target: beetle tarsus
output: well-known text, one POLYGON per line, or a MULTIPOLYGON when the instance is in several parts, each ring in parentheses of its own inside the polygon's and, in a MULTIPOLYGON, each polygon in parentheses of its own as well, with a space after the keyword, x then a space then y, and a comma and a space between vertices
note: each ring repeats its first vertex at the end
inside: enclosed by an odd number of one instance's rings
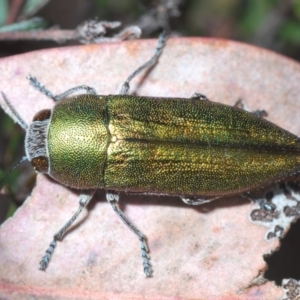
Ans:
POLYGON ((54 236, 54 240, 50 243, 49 247, 46 251, 46 254, 45 254, 40 262, 40 266, 39 269, 44 271, 47 267, 50 261, 51 257, 53 253, 57 243, 54 236))
POLYGON ((152 275, 152 268, 151 268, 149 252, 146 242, 146 239, 144 238, 142 239, 141 240, 141 247, 143 263, 144 268, 144 272, 146 275, 146 277, 151 277, 152 275))
POLYGON ((106 194, 106 198, 107 200, 111 205, 113 209, 122 220, 129 228, 129 229, 135 233, 141 242, 141 248, 143 263, 144 268, 144 272, 146 275, 146 277, 151 277, 152 271, 150 261, 149 250, 146 243, 146 238, 143 234, 143 233, 139 231, 118 207, 116 203, 117 203, 119 199, 119 195, 116 193, 111 193, 111 192, 106 194))

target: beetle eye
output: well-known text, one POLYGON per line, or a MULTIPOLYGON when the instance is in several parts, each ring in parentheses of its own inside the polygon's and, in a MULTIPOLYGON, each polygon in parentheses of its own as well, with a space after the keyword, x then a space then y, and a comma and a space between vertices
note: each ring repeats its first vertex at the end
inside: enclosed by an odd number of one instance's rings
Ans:
POLYGON ((33 121, 43 121, 49 119, 51 115, 51 110, 49 109, 45 109, 40 111, 34 116, 33 121))
POLYGON ((31 160, 31 163, 34 169, 39 172, 44 173, 48 173, 48 161, 47 157, 43 156, 38 156, 40 157, 36 157, 31 160))

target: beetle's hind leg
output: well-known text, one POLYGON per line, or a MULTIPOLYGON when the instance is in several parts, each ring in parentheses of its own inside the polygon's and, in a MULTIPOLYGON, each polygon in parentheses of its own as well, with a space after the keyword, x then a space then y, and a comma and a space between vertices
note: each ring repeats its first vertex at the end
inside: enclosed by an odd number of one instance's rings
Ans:
POLYGON ((145 273, 147 277, 151 277, 152 273, 152 270, 150 262, 149 252, 146 241, 146 237, 138 230, 117 206, 117 203, 119 199, 119 195, 114 193, 107 193, 106 196, 107 201, 111 204, 114 210, 122 220, 129 228, 131 230, 136 234, 141 243, 141 249, 143 262, 144 272, 145 273))
POLYGON ((48 97, 55 101, 59 101, 64 98, 80 90, 85 90, 87 94, 97 94, 94 88, 84 85, 78 86, 70 89, 62 93, 57 95, 53 95, 53 93, 48 90, 44 85, 39 82, 36 78, 30 75, 26 78, 28 78, 32 86, 48 97))
MULTIPOLYGON (((242 99, 238 99, 236 103, 232 106, 239 108, 240 108, 246 111, 250 111, 251 112, 247 107, 243 100, 242 99)), ((268 116, 268 113, 264 110, 255 110, 257 111, 252 111, 252 113, 256 116, 260 118, 263 118, 268 116)))
POLYGON ((273 213, 274 213, 276 209, 276 205, 273 203, 272 202, 270 198, 269 200, 267 196, 263 198, 257 198, 251 197, 249 193, 244 193, 240 195, 242 196, 242 197, 248 200, 252 203, 258 203, 261 209, 262 209, 268 212, 273 213))
POLYGON ((52 255, 56 246, 57 242, 58 241, 62 240, 62 238, 64 234, 71 225, 72 225, 84 208, 92 198, 95 193, 95 190, 92 190, 87 193, 82 193, 79 198, 79 207, 78 209, 73 215, 70 219, 54 236, 53 240, 50 244, 45 254, 40 262, 40 265, 39 269, 44 271, 47 267, 50 261, 52 255))

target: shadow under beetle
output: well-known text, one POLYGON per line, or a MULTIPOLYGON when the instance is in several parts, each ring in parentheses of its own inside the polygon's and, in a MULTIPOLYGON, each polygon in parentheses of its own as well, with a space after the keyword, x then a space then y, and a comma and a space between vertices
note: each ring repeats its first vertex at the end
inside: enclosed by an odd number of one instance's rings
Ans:
POLYGON ((151 276, 152 271, 145 237, 128 219, 118 207, 119 191, 147 194, 170 195, 177 195, 187 204, 198 205, 223 196, 241 194, 253 189, 264 186, 276 180, 283 179, 298 172, 300 168, 300 139, 296 136, 264 119, 255 114, 247 112, 242 109, 209 101, 206 97, 200 94, 195 94, 190 98, 167 98, 128 96, 129 83, 138 73, 156 64, 167 39, 167 33, 162 33, 159 38, 153 57, 129 76, 123 85, 119 95, 98 95, 94 89, 88 86, 82 85, 55 96, 40 83, 36 78, 29 76, 30 83, 36 88, 57 103, 52 109, 43 110, 36 114, 31 124, 27 126, 3 94, 4 100, 26 131, 25 146, 26 155, 21 161, 29 160, 38 172, 46 173, 63 185, 82 190, 79 200, 79 208, 71 218, 56 234, 40 263, 40 270, 46 269, 57 243, 94 195, 96 189, 107 189, 106 199, 128 227, 136 234, 140 241, 144 271, 147 277, 151 276), (68 97, 79 90, 85 90, 85 94, 68 97))

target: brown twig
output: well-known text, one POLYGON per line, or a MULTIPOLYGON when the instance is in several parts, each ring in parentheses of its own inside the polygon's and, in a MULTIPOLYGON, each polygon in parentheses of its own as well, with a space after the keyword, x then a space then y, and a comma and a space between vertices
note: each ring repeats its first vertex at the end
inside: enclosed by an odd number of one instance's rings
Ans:
POLYGON ((88 21, 74 30, 49 29, 47 30, 23 31, 15 32, 6 32, 0 33, 0 41, 39 40, 50 40, 54 41, 58 43, 64 43, 67 41, 76 40, 82 43, 87 44, 92 43, 111 42, 129 39, 135 39, 140 37, 141 31, 139 27, 135 26, 131 26, 126 28, 120 32, 110 37, 105 36, 108 29, 113 29, 120 26, 121 22, 108 22, 104 21, 100 22, 96 21, 88 21))
POLYGON ((61 43, 65 42, 69 40, 73 40, 77 39, 76 30, 66 30, 54 29, 50 29, 50 30, 28 31, 10 32, 0 33, 0 41, 9 41, 30 40, 52 40, 58 42, 56 43, 61 43))

